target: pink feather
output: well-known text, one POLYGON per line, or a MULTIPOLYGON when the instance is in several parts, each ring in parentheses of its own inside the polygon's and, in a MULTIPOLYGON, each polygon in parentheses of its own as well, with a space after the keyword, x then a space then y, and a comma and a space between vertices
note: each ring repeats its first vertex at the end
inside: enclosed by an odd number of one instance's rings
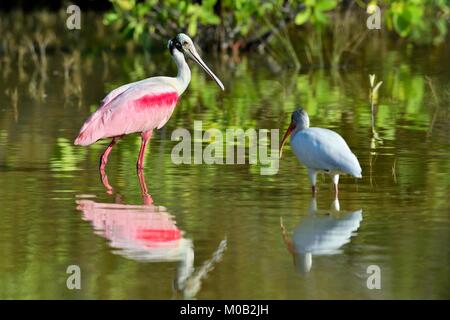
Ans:
POLYGON ((89 117, 82 127, 78 136, 75 141, 75 145, 89 145, 101 139, 125 135, 126 134, 143 132, 161 128, 169 119, 177 103, 179 96, 174 88, 166 84, 153 81, 149 79, 130 84, 125 85, 114 90, 104 98, 101 105, 98 110, 89 117))

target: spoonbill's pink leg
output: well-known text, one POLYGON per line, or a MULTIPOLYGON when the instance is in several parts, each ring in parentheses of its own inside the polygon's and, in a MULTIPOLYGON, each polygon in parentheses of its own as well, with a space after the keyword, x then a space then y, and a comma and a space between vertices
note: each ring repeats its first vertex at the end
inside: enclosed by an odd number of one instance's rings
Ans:
POLYGON ((148 189, 146 184, 145 179, 143 172, 144 171, 138 171, 138 177, 142 195, 143 201, 145 205, 149 205, 153 203, 153 201, 151 195, 148 194, 148 189))
POLYGON ((102 183, 107 190, 107 193, 111 195, 113 194, 113 189, 108 180, 108 178, 105 171, 101 169, 100 168, 101 179, 102 183))
POLYGON ((101 172, 105 170, 106 165, 108 161, 109 154, 110 154, 113 147, 118 141, 123 136, 117 136, 119 137, 114 137, 111 142, 106 149, 102 155, 100 159, 100 166, 99 168, 101 172))
POLYGON ((152 130, 144 132, 141 133, 142 141, 138 159, 137 164, 136 166, 138 171, 140 171, 143 169, 144 163, 145 152, 149 141, 150 140, 152 135, 152 130))
MULTIPOLYGON (((107 190, 107 194, 112 195, 113 195, 113 188, 110 184, 108 180, 108 177, 105 171, 103 170, 100 171, 102 183, 107 190)), ((118 204, 123 204, 123 198, 120 194, 116 194, 115 197, 115 203, 118 204)))

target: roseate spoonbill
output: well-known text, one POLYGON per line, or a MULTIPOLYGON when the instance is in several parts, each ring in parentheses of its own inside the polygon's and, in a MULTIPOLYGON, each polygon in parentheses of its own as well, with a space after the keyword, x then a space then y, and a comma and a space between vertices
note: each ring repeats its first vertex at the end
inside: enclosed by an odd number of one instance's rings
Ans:
POLYGON ((185 55, 198 63, 216 82, 223 91, 224 86, 214 73, 206 65, 198 54, 192 41, 186 34, 181 33, 168 42, 168 48, 178 68, 178 73, 176 77, 165 77, 161 76, 148 78, 143 80, 123 85, 113 90, 103 99, 99 108, 86 121, 80 130, 79 134, 75 141, 75 145, 85 146, 95 143, 98 139, 112 138, 111 142, 100 158, 100 171, 104 171, 110 152, 119 139, 125 135, 133 133, 141 133, 142 142, 136 167, 140 171, 143 167, 145 151, 154 129, 160 129, 169 119, 179 98, 186 89, 191 79, 191 72, 185 59, 185 55))
POLYGON ((309 208, 309 215, 303 219, 294 230, 292 239, 289 239, 282 219, 280 219, 280 225, 283 239, 289 252, 293 255, 294 261, 294 265, 302 272, 310 272, 312 265, 312 256, 331 255, 342 253, 341 247, 350 241, 351 238, 358 229, 363 218, 362 213, 362 209, 344 213, 340 213, 339 202, 336 198, 332 203, 332 211, 322 211, 317 209, 316 197, 312 197, 309 208), (339 217, 334 215, 339 214, 339 217))
POLYGON ((301 108, 292 113, 291 122, 280 144, 280 159, 283 147, 288 136, 292 134, 291 141, 291 145, 295 155, 308 169, 308 173, 312 186, 312 193, 316 194, 316 182, 317 172, 322 171, 329 174, 332 178, 337 198, 338 194, 338 188, 339 174, 348 174, 361 179, 361 168, 357 158, 351 151, 344 139, 337 133, 331 130, 322 128, 309 127, 309 117, 306 111, 301 108))

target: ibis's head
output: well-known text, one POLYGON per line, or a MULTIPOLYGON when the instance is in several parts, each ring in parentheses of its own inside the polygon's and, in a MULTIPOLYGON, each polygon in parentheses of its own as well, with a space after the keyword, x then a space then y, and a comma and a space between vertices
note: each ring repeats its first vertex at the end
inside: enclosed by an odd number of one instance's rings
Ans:
POLYGON ((291 122, 281 141, 279 154, 281 159, 282 151, 283 147, 287 139, 292 133, 293 131, 297 131, 305 129, 309 127, 309 117, 307 113, 304 109, 300 107, 300 108, 294 111, 291 116, 291 122))
POLYGON ((213 78, 222 90, 224 90, 224 87, 222 83, 218 78, 208 67, 201 58, 197 52, 194 44, 190 37, 183 33, 179 33, 179 34, 168 42, 168 48, 171 54, 171 55, 175 55, 181 53, 190 58, 200 65, 205 72, 212 78, 213 78))

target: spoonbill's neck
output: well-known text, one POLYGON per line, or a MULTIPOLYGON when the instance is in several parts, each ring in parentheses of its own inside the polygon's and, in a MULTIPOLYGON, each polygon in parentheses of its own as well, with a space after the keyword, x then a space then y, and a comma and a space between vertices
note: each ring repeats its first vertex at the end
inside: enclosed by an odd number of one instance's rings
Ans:
POLYGON ((177 50, 174 50, 173 58, 178 68, 178 73, 176 78, 177 82, 178 90, 178 94, 181 95, 186 89, 191 79, 191 72, 183 54, 177 50))

